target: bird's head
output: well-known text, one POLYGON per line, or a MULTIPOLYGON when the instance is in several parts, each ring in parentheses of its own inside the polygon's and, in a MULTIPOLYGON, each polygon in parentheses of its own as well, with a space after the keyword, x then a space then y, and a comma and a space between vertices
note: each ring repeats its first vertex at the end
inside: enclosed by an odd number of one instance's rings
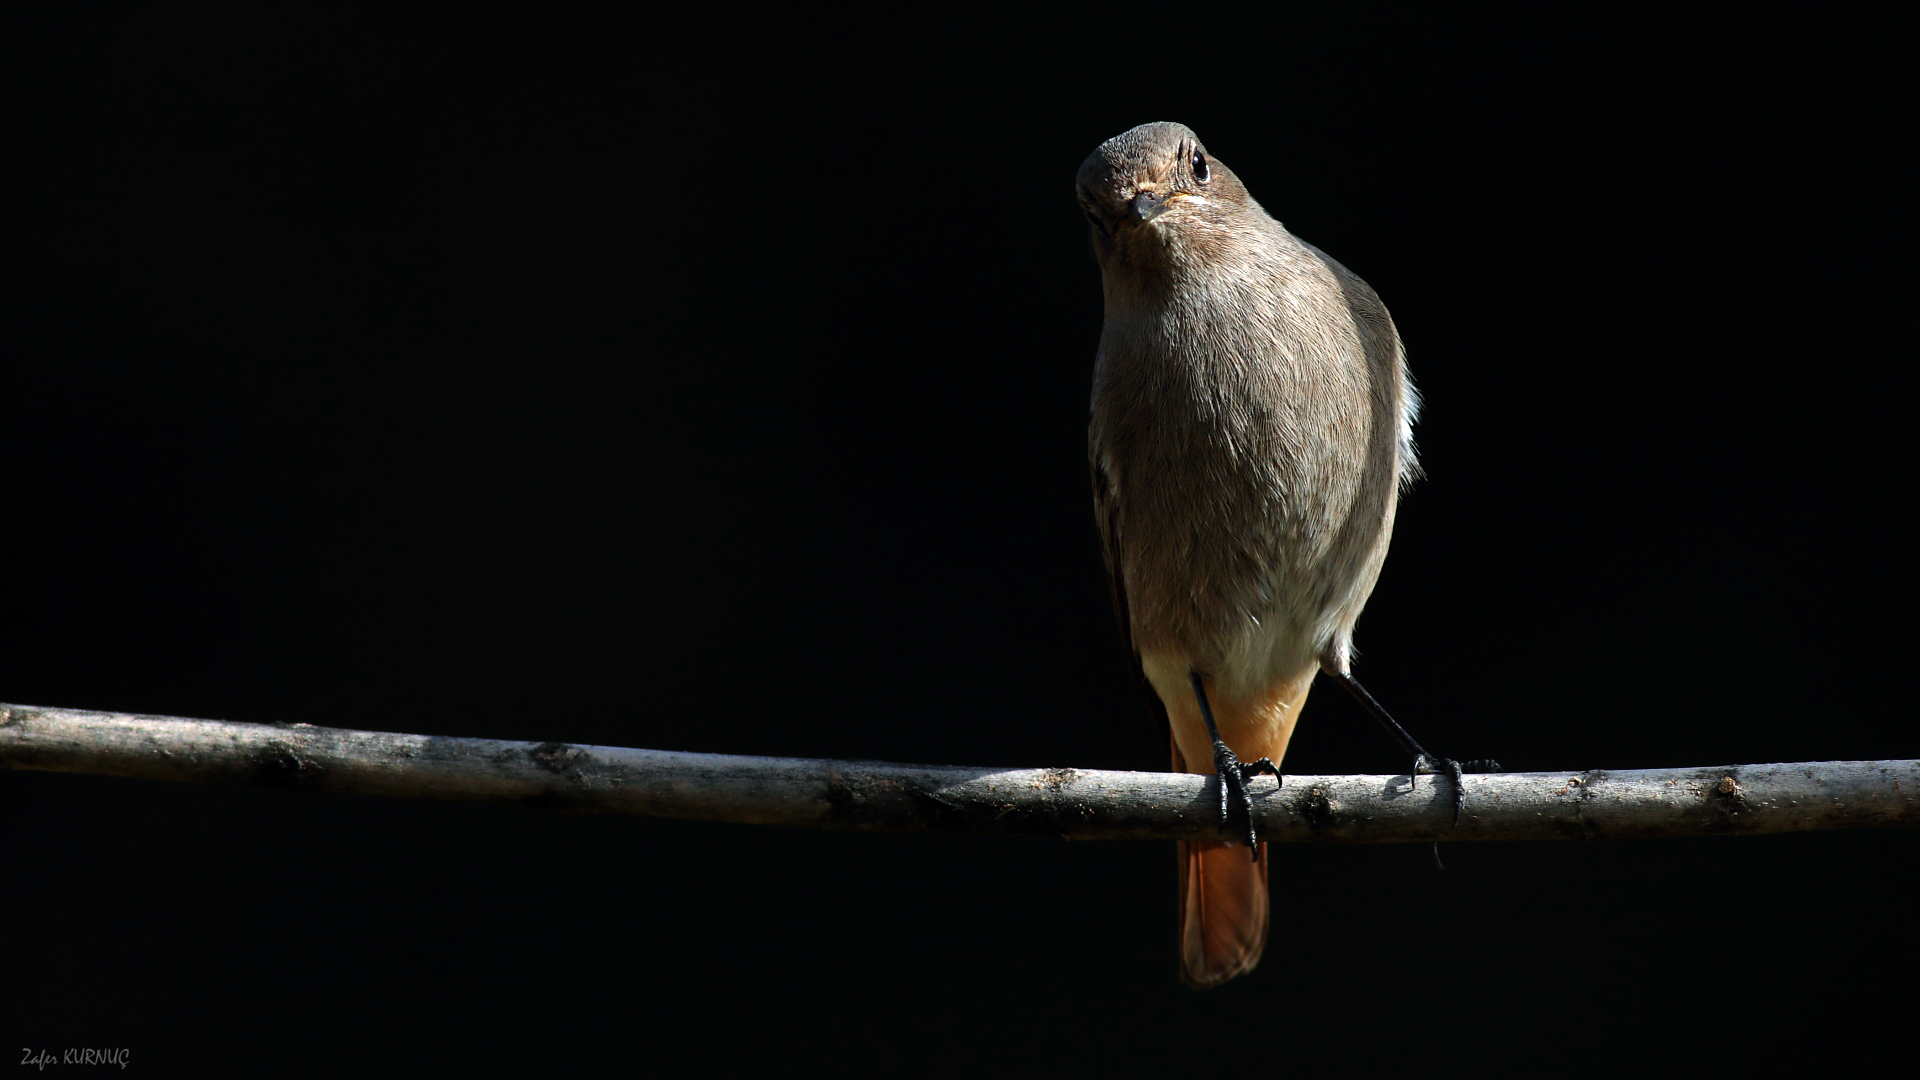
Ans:
POLYGON ((1081 165, 1076 192, 1083 212, 1091 225, 1096 252, 1104 269, 1128 266, 1142 269, 1206 258, 1208 251, 1229 242, 1233 233, 1246 226, 1246 211, 1253 205, 1238 177, 1208 154, 1192 130, 1178 123, 1162 122, 1140 125, 1101 144, 1081 165))

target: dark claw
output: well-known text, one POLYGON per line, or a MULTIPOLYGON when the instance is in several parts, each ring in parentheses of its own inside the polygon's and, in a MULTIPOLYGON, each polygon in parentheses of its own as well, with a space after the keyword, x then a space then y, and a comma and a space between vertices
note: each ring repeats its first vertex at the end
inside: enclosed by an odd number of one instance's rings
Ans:
POLYGON ((1417 756, 1410 777, 1410 790, 1417 786, 1416 776, 1444 773, 1452 780, 1454 789, 1454 807, 1452 823, 1456 828, 1464 809, 1466 801, 1462 780, 1463 766, 1458 762, 1449 758, 1435 759, 1423 752, 1417 756))
POLYGON ((1277 786, 1283 784, 1283 777, 1277 765, 1268 758, 1263 757, 1256 762, 1240 766, 1244 778, 1248 779, 1260 775, 1272 775, 1276 780, 1277 786))
POLYGON ((1244 825, 1246 841, 1257 857, 1257 836, 1253 821, 1251 796, 1247 784, 1249 766, 1244 766, 1224 743, 1216 738, 1214 752, 1216 772, 1220 779, 1221 814, 1223 827, 1238 832, 1237 826, 1244 825))
POLYGON ((1220 737, 1199 674, 1193 673, 1190 678, 1213 744, 1215 771, 1219 778, 1221 825, 1229 832, 1237 831, 1238 826, 1244 825, 1246 840, 1252 860, 1258 860, 1258 839, 1253 817, 1253 807, 1248 781, 1259 775, 1271 775, 1281 782, 1281 770, 1268 758, 1264 757, 1250 764, 1242 763, 1220 737))
POLYGON ((1410 789, 1414 786, 1413 776, 1445 772, 1454 783, 1454 810, 1452 824, 1457 827, 1466 803, 1466 799, 1462 777, 1464 773, 1494 773, 1502 771, 1495 759, 1475 759, 1462 763, 1449 758, 1434 759, 1422 752, 1416 759, 1410 779, 1410 789))
MULTIPOLYGON (((1450 759, 1432 757, 1406 732, 1350 674, 1326 664, 1322 670, 1342 684, 1357 701, 1384 726, 1403 747, 1416 755, 1410 778, 1410 790, 1417 786, 1417 776, 1445 772, 1454 782, 1454 803, 1453 826, 1457 827, 1466 802, 1462 776, 1464 772, 1500 772, 1499 764, 1491 759, 1474 760, 1463 764, 1450 759)), ((1434 856, 1438 862, 1437 846, 1434 856)))

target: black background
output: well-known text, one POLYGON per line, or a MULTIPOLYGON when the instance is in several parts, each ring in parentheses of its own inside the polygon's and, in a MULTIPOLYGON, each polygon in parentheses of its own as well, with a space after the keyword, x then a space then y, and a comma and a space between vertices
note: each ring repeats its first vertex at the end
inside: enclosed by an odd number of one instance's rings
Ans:
MULTIPOLYGON (((1394 310, 1428 406, 1417 432, 1429 477, 1403 502, 1393 555, 1360 628, 1361 676, 1432 749, 1534 771, 1920 756, 1908 698, 1908 272, 1911 98, 1890 27, 1721 12, 1495 17, 1388 7, 1236 18, 1213 6, 1116 5, 1073 15, 975 7, 870 17, 766 6, 699 15, 599 5, 468 5, 436 15, 291 4, 40 8, 9 29, 0 700, 147 713, 708 751, 1010 766, 1165 767, 1118 657, 1086 495, 1083 422, 1101 299, 1071 177, 1098 141, 1148 119, 1188 122, 1277 217, 1369 279, 1394 310)), ((1490 1068, 1776 1060, 1803 1051, 1861 1062, 1911 1024, 1917 837, 1889 832, 1639 843, 1451 845, 1441 874, 1421 847, 1286 848, 1276 858, 1276 937, 1258 973, 1201 996, 1174 982, 1172 852, 1156 845, 819 834, 4 773, 7 1022, 13 1047, 127 1046, 143 1071, 839 1068, 906 1073, 1490 1068)), ((1396 772, 1400 752, 1324 685, 1291 748, 1290 772, 1396 772)))

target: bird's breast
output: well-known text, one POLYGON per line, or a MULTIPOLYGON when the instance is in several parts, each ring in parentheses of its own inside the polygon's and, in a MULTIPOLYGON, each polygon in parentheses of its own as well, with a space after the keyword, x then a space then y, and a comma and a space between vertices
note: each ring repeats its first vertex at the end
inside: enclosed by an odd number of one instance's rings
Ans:
POLYGON ((1332 614, 1350 598, 1356 546, 1372 546, 1380 529, 1353 528, 1370 515, 1378 525, 1380 475, 1391 497, 1394 464, 1376 461, 1377 425, 1398 421, 1379 416, 1368 360, 1338 295, 1237 295, 1230 280, 1209 296, 1109 317, 1096 374, 1090 447, 1108 483, 1115 548, 1137 649, 1173 648, 1197 657, 1281 652, 1307 664, 1325 646, 1332 614))

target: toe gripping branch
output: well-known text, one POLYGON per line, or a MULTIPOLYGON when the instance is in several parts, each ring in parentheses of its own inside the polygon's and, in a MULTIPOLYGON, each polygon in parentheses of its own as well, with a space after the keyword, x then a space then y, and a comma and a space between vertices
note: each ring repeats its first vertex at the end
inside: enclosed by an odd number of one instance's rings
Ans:
POLYGON ((1252 859, 1257 862, 1259 855, 1258 840, 1253 818, 1252 800, 1247 781, 1258 775, 1273 775, 1278 783, 1283 782, 1280 770, 1268 757, 1262 757, 1258 761, 1243 764, 1221 738, 1204 689, 1201 674, 1190 672, 1190 680, 1213 745, 1215 771, 1220 778, 1219 791, 1221 820, 1224 828, 1236 833, 1243 828, 1252 859))
POLYGON ((1387 728, 1389 732, 1415 760, 1410 777, 1410 787, 1418 775, 1447 774, 1454 784, 1453 826, 1457 827, 1466 802, 1462 773, 1488 773, 1501 771, 1498 762, 1492 759, 1479 759, 1462 763, 1449 758, 1436 758, 1429 754, 1372 696, 1351 674, 1324 667, 1326 673, 1338 680, 1361 705, 1387 728))

